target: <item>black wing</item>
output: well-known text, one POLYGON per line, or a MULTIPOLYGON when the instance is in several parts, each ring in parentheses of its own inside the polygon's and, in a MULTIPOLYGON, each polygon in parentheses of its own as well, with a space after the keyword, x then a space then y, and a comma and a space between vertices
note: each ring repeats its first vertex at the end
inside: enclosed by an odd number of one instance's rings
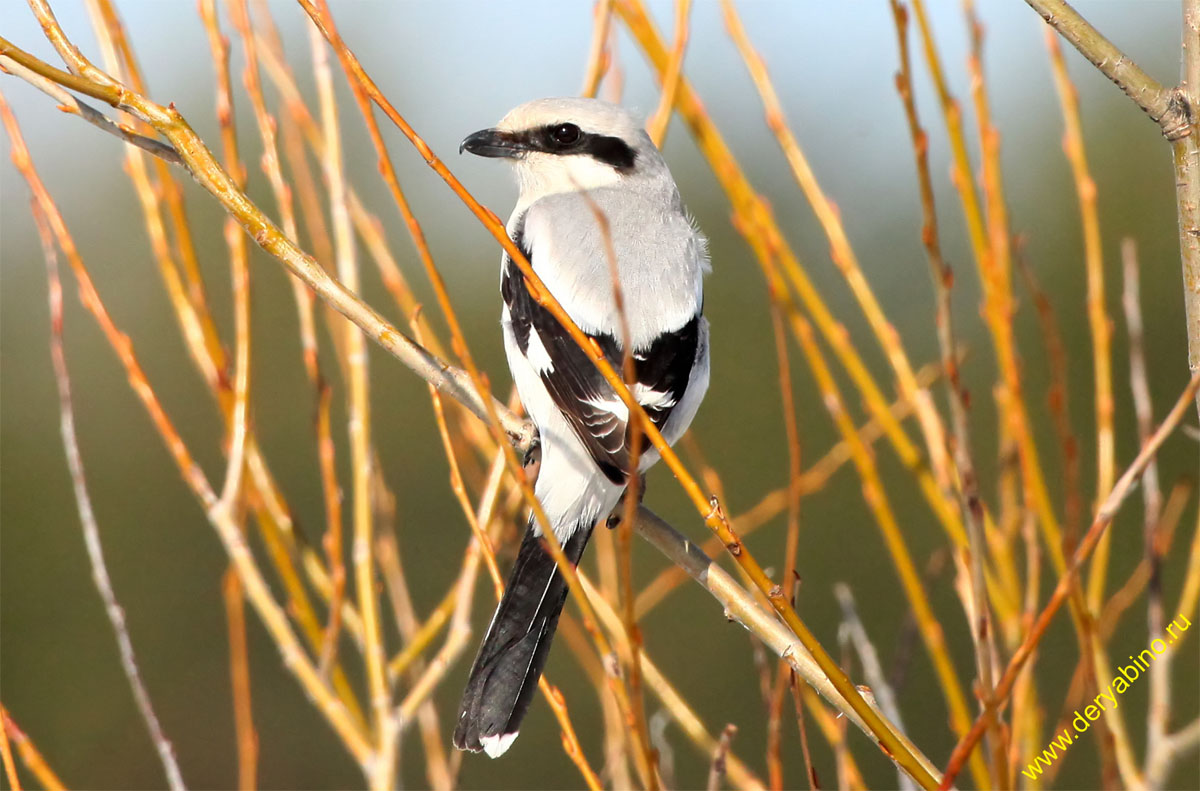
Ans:
MULTIPOLYGON (((587 355, 570 337, 550 312, 534 301, 525 284, 524 276, 511 260, 505 257, 501 293, 508 308, 513 333, 520 352, 526 356, 533 335, 542 344, 552 364, 551 368, 539 371, 546 389, 599 468, 614 484, 625 484, 629 465, 627 420, 612 410, 622 404, 615 392, 595 367, 587 355)), ((659 335, 647 349, 634 351, 634 365, 638 388, 635 394, 646 409, 653 423, 661 430, 686 390, 697 352, 700 318, 698 314, 681 328, 659 335)), ((623 364, 623 349, 614 335, 606 334, 590 335, 598 344, 608 360, 619 372, 623 364)), ((518 228, 517 245, 522 242, 518 228)))

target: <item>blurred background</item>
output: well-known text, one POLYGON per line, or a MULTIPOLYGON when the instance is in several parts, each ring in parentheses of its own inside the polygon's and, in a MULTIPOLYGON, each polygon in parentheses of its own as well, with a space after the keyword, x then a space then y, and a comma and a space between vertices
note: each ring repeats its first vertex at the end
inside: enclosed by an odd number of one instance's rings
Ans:
MULTIPOLYGON (((0 433, 0 697, 68 784, 94 788, 161 787, 162 775, 122 674, 112 634, 91 580, 58 433, 57 402, 49 355, 45 272, 24 182, 11 165, 7 137, 0 167, 0 433)), ((66 339, 81 447, 114 584, 153 700, 192 788, 231 788, 237 775, 220 579, 227 559, 67 277, 66 339)), ((837 3, 755 0, 739 4, 748 33, 767 62, 791 122, 826 192, 837 203, 860 261, 916 365, 938 358, 910 139, 892 79, 898 64, 895 33, 886 1, 837 3)), ((342 34, 387 96, 481 201, 506 218, 516 195, 505 166, 455 154, 460 140, 529 98, 578 93, 593 28, 591 1, 332 2, 342 34)), ((0 87, 119 327, 128 333, 154 387, 211 480, 223 474, 220 419, 185 351, 151 256, 118 141, 56 110, 50 100, 16 78, 2 77, 0 87)), ((999 129, 1012 228, 1026 237, 1025 255, 1052 299, 1068 350, 1071 417, 1080 441, 1085 496, 1095 497, 1092 373, 1079 216, 1040 19, 1023 2, 989 0, 978 5, 986 31, 986 73, 999 129)), ((1120 239, 1131 235, 1140 245, 1150 387, 1161 418, 1187 379, 1171 156, 1155 125, 1069 47, 1066 56, 1080 93, 1089 158, 1097 185, 1114 345, 1118 464, 1122 470, 1138 449, 1128 385, 1128 351, 1120 308, 1120 239)), ((735 515, 787 480, 775 354, 762 274, 729 220, 729 205, 682 123, 675 121, 663 147, 686 203, 712 243, 706 307, 712 329, 713 383, 692 432, 724 480, 735 515)), ((397 530, 419 613, 428 613, 455 576, 469 532, 452 495, 424 384, 386 354, 372 348, 373 438, 399 506, 397 530)), ((696 2, 684 70, 758 189, 765 194, 813 278, 884 384, 892 379, 765 124, 760 103, 714 1, 696 2)), ((886 667, 904 660, 906 607, 852 468, 802 503, 800 612, 828 648, 836 647, 835 581, 850 584, 886 667)), ((313 436, 314 404, 300 361, 291 290, 279 265, 254 252, 254 426, 301 527, 316 542, 324 518, 313 436)), ((690 583, 671 595, 643 624, 648 649, 714 731, 735 722, 737 753, 761 771, 764 722, 751 643, 705 592, 690 583)), ((497 245, 399 134, 385 126, 388 145, 478 358, 500 393, 508 388, 498 325, 497 245)), ((359 787, 362 777, 302 694, 252 613, 248 615, 261 785, 271 788, 359 787)), ((939 108, 921 58, 913 57, 919 112, 928 131, 944 249, 957 274, 953 297, 985 497, 994 502, 997 457, 991 342, 979 317, 977 277, 963 230, 939 108)), ((211 146, 217 143, 211 58, 193 3, 119 2, 154 100, 174 103, 211 146)), ((1160 81, 1174 84, 1179 72, 1180 9, 1177 1, 1079 2, 1079 10, 1160 81)), ((514 748, 502 761, 466 757, 464 787, 574 787, 580 785, 545 702, 537 700, 514 748)), ((376 169, 374 154, 336 64, 349 178, 384 224, 392 249, 433 314, 431 292, 376 169)), ((940 766, 954 744, 929 661, 917 643, 898 693, 910 736, 940 766)), ((1061 481, 1062 462, 1045 405, 1048 362, 1028 292, 1015 280, 1026 390, 1049 482, 1061 481)), ((221 211, 188 182, 188 209, 220 328, 233 337, 221 211)), ((946 540, 890 450, 877 454, 913 555, 923 563, 946 540)), ((959 3, 935 2, 931 17, 953 92, 963 105, 973 154, 978 152, 966 68, 968 35, 959 3)), ((586 751, 598 763, 600 746, 586 725, 600 710, 572 656, 560 645, 546 672, 564 690, 586 751)), ((1037 671, 1054 715, 1078 654, 1068 619, 1061 614, 1041 649, 1037 671)), ((837 440, 806 368, 793 356, 805 466, 837 440)), ((961 677, 974 675, 968 634, 948 569, 927 582, 961 677)), ((657 82, 622 28, 617 54, 626 105, 648 115, 657 106, 657 82)), ((1200 641, 1193 636, 1177 661, 1172 698, 1179 726, 1200 714, 1200 641)), ((666 470, 651 474, 647 503, 696 540, 707 534, 666 470)), ((293 66, 311 97, 307 20, 295 4, 271 3, 293 66)), ((1135 494, 1115 528, 1112 580, 1123 580, 1142 555, 1141 505, 1135 494)), ((248 104, 238 105, 243 154, 254 199, 273 207, 248 104)), ((57 64, 30 11, 15 4, 3 13, 4 37, 57 64)), ((1197 475, 1197 443, 1176 435, 1161 456, 1164 485, 1197 475)), ((1059 787, 1084 787, 1097 776, 1095 744, 1085 738, 1064 757, 1059 787)), ((709 764, 668 729, 678 787, 703 787, 709 764)), ((1147 647, 1144 607, 1133 607, 1110 643, 1114 661, 1147 647)), ((1168 602, 1175 602, 1197 510, 1192 497, 1164 577, 1168 602)), ((52 7, 85 54, 98 55, 82 2, 59 0, 52 7)), ((748 541, 765 565, 781 566, 785 522, 781 516, 748 541)), ((855 732, 855 751, 873 788, 895 785, 891 765, 855 732)), ((435 698, 449 724, 471 657, 463 656, 435 698)), ((791 787, 804 784, 795 723, 785 717, 785 774, 791 787)), ((398 315, 373 269, 364 265, 364 297, 395 322, 398 315)), ((1141 750, 1146 690, 1136 685, 1122 701, 1141 750)), ((634 557, 639 580, 647 580, 667 562, 640 541, 634 557)), ((1193 753, 1175 772, 1176 787, 1195 787, 1200 769, 1193 753)), ((669 39, 673 4, 655 1, 651 11, 669 39)), ((482 584, 473 622, 480 631, 493 607, 482 584)), ((223 17, 232 41, 235 90, 240 101, 241 46, 223 17)), ((830 756, 817 752, 817 767, 827 787, 836 777, 830 756)), ((410 787, 426 782, 415 760, 401 774, 410 787)), ((335 430, 341 465, 346 463, 344 431, 335 430)), ((404 758, 420 748, 409 733, 404 758)))

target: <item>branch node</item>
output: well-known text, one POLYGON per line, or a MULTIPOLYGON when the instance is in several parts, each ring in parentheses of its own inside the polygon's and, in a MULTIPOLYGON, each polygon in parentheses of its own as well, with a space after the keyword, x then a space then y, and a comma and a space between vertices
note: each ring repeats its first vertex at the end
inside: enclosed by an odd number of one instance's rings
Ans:
POLYGON ((1193 128, 1194 116, 1190 101, 1184 91, 1177 87, 1171 93, 1166 112, 1157 120, 1167 140, 1173 142, 1177 141, 1186 137, 1191 133, 1193 128))

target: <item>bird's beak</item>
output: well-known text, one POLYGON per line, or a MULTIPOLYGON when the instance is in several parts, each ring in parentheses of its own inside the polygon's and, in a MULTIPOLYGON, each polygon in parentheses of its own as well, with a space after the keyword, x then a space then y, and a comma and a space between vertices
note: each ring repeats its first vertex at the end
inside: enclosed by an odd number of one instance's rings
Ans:
POLYGON ((495 128, 475 132, 464 139, 460 145, 459 152, 467 151, 478 156, 497 158, 497 157, 516 158, 529 149, 526 143, 515 134, 495 128))

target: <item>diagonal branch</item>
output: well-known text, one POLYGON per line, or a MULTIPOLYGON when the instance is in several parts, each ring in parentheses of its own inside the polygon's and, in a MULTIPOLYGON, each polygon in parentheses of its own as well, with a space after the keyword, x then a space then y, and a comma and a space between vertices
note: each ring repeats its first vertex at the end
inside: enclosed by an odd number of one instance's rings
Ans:
MULTIPOLYGON (((327 273, 313 258, 298 247, 240 191, 173 105, 165 107, 119 86, 112 87, 56 69, 0 37, 0 54, 55 82, 103 100, 143 118, 171 140, 193 178, 221 201, 225 208, 264 250, 275 257, 333 307, 356 324, 378 343, 416 373, 463 404, 477 416, 486 419, 485 395, 480 395, 463 372, 433 354, 398 329, 327 273)), ((532 428, 503 405, 491 399, 506 431, 519 445, 527 444, 532 435, 532 428)))
MULTIPOLYGON (((727 617, 738 622, 760 639, 766 647, 788 663, 795 672, 869 738, 874 740, 879 738, 844 698, 805 647, 787 627, 758 604, 750 593, 694 543, 689 541, 645 506, 640 506, 634 530, 687 573, 722 604, 727 617)), ((924 770, 937 781, 938 769, 913 745, 895 723, 889 723, 893 735, 904 743, 924 770)), ((900 759, 890 756, 899 767, 900 759)), ((877 705, 871 700, 870 705, 873 711, 877 705)))
POLYGON ((1066 0, 1025 0, 1050 25, 1054 28, 1100 71, 1113 82, 1161 127, 1164 135, 1170 140, 1179 139, 1189 134, 1193 120, 1186 101, 1180 91, 1164 86, 1143 70, 1085 19, 1066 0))
MULTIPOLYGON (((934 788, 937 781, 876 711, 865 702, 843 669, 839 667, 800 618, 778 584, 773 583, 758 562, 734 533, 717 498, 709 498, 675 453, 593 339, 586 336, 542 282, 527 259, 492 212, 473 197, 387 99, 337 33, 329 18, 314 6, 314 0, 298 0, 339 54, 356 91, 362 89, 415 147, 429 166, 438 174, 494 236, 521 271, 533 299, 549 311, 580 348, 629 410, 631 420, 639 421, 647 439, 657 448, 664 464, 672 471, 709 529, 718 536, 788 626, 810 652, 847 703, 869 725, 880 749, 896 759, 923 787, 934 788)), ((568 582, 573 595, 577 589, 574 569, 559 558, 559 548, 551 530, 545 543, 568 582)), ((540 522, 544 519, 540 506, 523 480, 520 484, 540 522)), ((586 615, 590 609, 585 596, 576 597, 586 615)), ((469 371, 475 375, 469 354, 462 354, 469 371)), ((624 686, 614 685, 620 701, 624 686)), ((183 126, 182 117, 170 110, 179 125, 183 126)), ((593 635, 598 645, 604 640, 598 632, 593 635)), ((165 126, 160 131, 176 142, 165 126)), ((141 97, 137 98, 146 105, 154 104, 141 97)), ((273 248, 263 245, 269 252, 278 255, 273 248)))
POLYGON ((23 79, 59 102, 61 111, 76 115, 104 131, 140 148, 173 164, 182 165, 182 161, 177 151, 172 147, 152 138, 140 135, 119 124, 89 105, 75 98, 60 85, 44 75, 21 64, 7 55, 0 55, 0 69, 23 79))
POLYGON ((1045 633, 1051 621, 1070 594, 1075 576, 1113 520, 1118 510, 1164 442, 1178 427, 1189 404, 1200 390, 1200 372, 1192 376, 1170 412, 1102 502, 1089 529, 1076 549, 1049 600, 1027 633, 1022 643, 1010 660, 995 690, 995 694, 966 737, 954 748, 942 780, 941 789, 950 787, 962 766, 982 736, 992 709, 1000 707, 1012 691, 1018 676, 1045 633))
MULTIPOLYGON (((142 93, 131 90, 92 64, 68 42, 45 0, 29 0, 47 35, 68 61, 76 74, 57 70, 0 38, 0 51, 46 77, 131 112, 148 123, 174 146, 190 173, 264 250, 279 260, 317 294, 429 382, 463 403, 480 417, 502 415, 505 430, 516 439, 528 439, 531 429, 462 374, 401 332, 324 271, 314 259, 303 251, 248 198, 174 106, 157 104, 142 93)), ((516 260, 536 294, 581 344, 609 383, 641 421, 647 436, 682 483, 693 504, 763 593, 794 636, 809 650, 844 702, 868 726, 875 741, 925 787, 936 787, 935 771, 865 700, 796 614, 778 585, 774 584, 730 528, 718 503, 705 497, 698 483, 691 477, 594 343, 590 344, 545 288, 491 213, 471 198, 432 152, 375 90, 372 82, 358 69, 363 86, 372 89, 372 97, 414 144, 429 163, 455 189, 516 260)), ((196 491, 250 587, 251 599, 261 604, 267 595, 246 548, 206 482, 195 481, 196 491)), ((294 639, 271 612, 261 613, 307 688, 319 695, 323 709, 332 716, 331 700, 312 667, 299 661, 294 639)), ((341 719, 329 717, 361 763, 372 751, 361 734, 341 719)), ((686 545, 682 538, 676 538, 677 549, 686 545)), ((310 13, 320 26, 320 14, 310 13)), ((338 54, 350 54, 342 45, 338 54)))
POLYGON ((1164 87, 1139 67, 1063 0, 1025 0, 1039 14, 1104 74, 1116 84, 1160 126, 1165 137, 1172 142, 1184 291, 1186 328, 1189 351, 1189 368, 1193 374, 1200 372, 1200 132, 1195 123, 1196 108, 1200 106, 1200 0, 1183 0, 1182 49, 1183 71, 1181 83, 1175 88, 1164 87))

